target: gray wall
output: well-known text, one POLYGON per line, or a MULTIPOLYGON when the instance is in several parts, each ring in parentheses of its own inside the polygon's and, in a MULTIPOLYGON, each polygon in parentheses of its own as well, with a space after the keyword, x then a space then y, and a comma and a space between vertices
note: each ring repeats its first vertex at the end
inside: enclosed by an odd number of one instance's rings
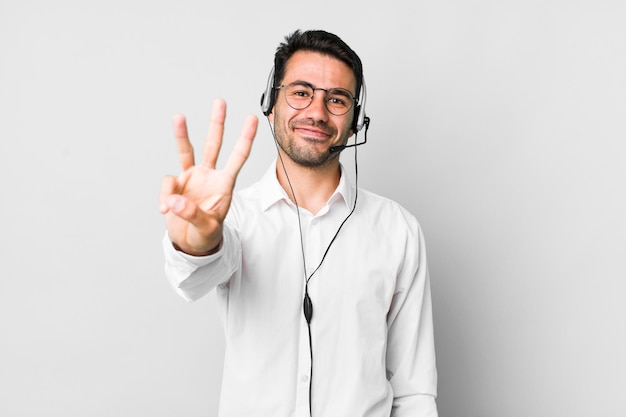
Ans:
MULTIPOLYGON (((427 238, 435 311, 441 415, 455 417, 626 416, 626 319, 626 195, 626 126, 626 3, 620 0, 544 1, 402 1, 238 2, 117 0, 93 1, 0 1, 0 220, 0 416, 213 416, 217 406, 224 338, 216 317, 213 295, 189 306, 171 291, 163 276, 160 243, 164 226, 156 204, 161 176, 179 172, 170 121, 176 111, 187 114, 195 144, 202 146, 212 99, 223 96, 230 105, 225 150, 229 152, 246 114, 259 112, 258 104, 277 43, 294 28, 324 28, 339 34, 358 51, 364 61, 369 92, 367 109, 372 121, 367 146, 359 148, 360 185, 400 201, 419 218, 427 238)), ((266 124, 262 119, 256 144, 237 185, 247 185, 264 171, 276 153, 266 124)), ((350 168, 352 151, 342 156, 350 168)))

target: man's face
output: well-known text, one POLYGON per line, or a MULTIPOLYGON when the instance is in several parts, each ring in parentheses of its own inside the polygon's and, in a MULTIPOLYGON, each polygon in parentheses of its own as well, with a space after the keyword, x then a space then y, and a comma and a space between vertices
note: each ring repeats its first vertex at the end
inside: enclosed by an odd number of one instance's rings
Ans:
MULTIPOLYGON (((325 91, 315 90, 313 102, 306 108, 301 110, 292 109, 286 101, 284 89, 279 89, 275 106, 269 117, 274 126, 274 130, 277 142, 284 153, 297 164, 308 167, 325 166, 338 158, 339 152, 332 153, 328 150, 332 146, 344 145, 353 132, 351 128, 355 105, 346 114, 339 116, 330 113, 325 104, 325 91)), ((351 68, 338 59, 315 52, 305 51, 297 51, 287 62, 282 84, 287 85, 294 82, 305 82, 315 87, 324 89, 341 88, 355 94, 356 81, 351 68)))

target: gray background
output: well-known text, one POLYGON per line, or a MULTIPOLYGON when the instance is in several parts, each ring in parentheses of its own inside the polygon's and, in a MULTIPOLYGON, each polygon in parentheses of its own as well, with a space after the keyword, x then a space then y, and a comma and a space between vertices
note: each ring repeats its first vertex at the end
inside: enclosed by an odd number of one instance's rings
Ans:
MULTIPOLYGON (((372 120, 367 146, 359 148, 360 185, 401 202, 418 217, 426 234, 433 289, 442 417, 626 416, 626 319, 625 215, 626 3, 622 1, 407 1, 229 2, 120 0, 98 1, 0 1, 0 220, 0 416, 215 416, 224 342, 212 295, 190 306, 176 296, 165 281, 160 244, 164 226, 156 205, 161 176, 178 173, 170 116, 179 111, 188 115, 194 143, 201 147, 213 98, 224 97, 230 105, 224 151, 228 155, 246 114, 260 114, 258 104, 276 47, 285 34, 297 28, 323 28, 340 34, 363 58, 369 93, 367 111, 372 120)), ((265 170, 276 154, 263 118, 252 155, 237 184, 248 185, 265 170)), ((351 150, 342 157, 351 170, 351 150)))

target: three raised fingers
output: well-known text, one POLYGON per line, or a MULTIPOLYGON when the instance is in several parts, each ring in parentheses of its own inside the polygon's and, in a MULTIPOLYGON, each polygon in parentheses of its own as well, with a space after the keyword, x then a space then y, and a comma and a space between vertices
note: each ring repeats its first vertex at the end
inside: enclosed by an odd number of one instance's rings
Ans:
MULTIPOLYGON (((214 100, 211 112, 210 123, 202 158, 202 164, 211 169, 215 169, 218 156, 221 148, 224 130, 224 125, 226 114, 226 104, 224 100, 220 99, 214 100)), ((235 179, 249 155, 254 137, 255 137, 258 124, 258 120, 256 116, 248 116, 245 121, 238 141, 227 162, 225 171, 235 179)), ((174 129, 181 168, 184 171, 194 166, 195 162, 194 157, 194 150, 189 139, 187 126, 185 117, 179 114, 174 116, 173 121, 174 129)))

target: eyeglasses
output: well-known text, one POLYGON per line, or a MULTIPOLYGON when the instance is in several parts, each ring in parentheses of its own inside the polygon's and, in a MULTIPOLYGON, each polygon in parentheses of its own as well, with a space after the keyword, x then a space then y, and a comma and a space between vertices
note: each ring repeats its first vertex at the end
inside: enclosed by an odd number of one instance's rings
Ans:
POLYGON ((338 116, 346 114, 353 106, 357 101, 349 90, 338 88, 327 89, 314 87, 308 83, 299 81, 276 87, 276 91, 281 89, 285 91, 285 98, 288 105, 294 109, 298 110, 302 110, 306 108, 312 103, 314 96, 316 90, 321 90, 325 92, 324 102, 327 110, 332 114, 338 116))

